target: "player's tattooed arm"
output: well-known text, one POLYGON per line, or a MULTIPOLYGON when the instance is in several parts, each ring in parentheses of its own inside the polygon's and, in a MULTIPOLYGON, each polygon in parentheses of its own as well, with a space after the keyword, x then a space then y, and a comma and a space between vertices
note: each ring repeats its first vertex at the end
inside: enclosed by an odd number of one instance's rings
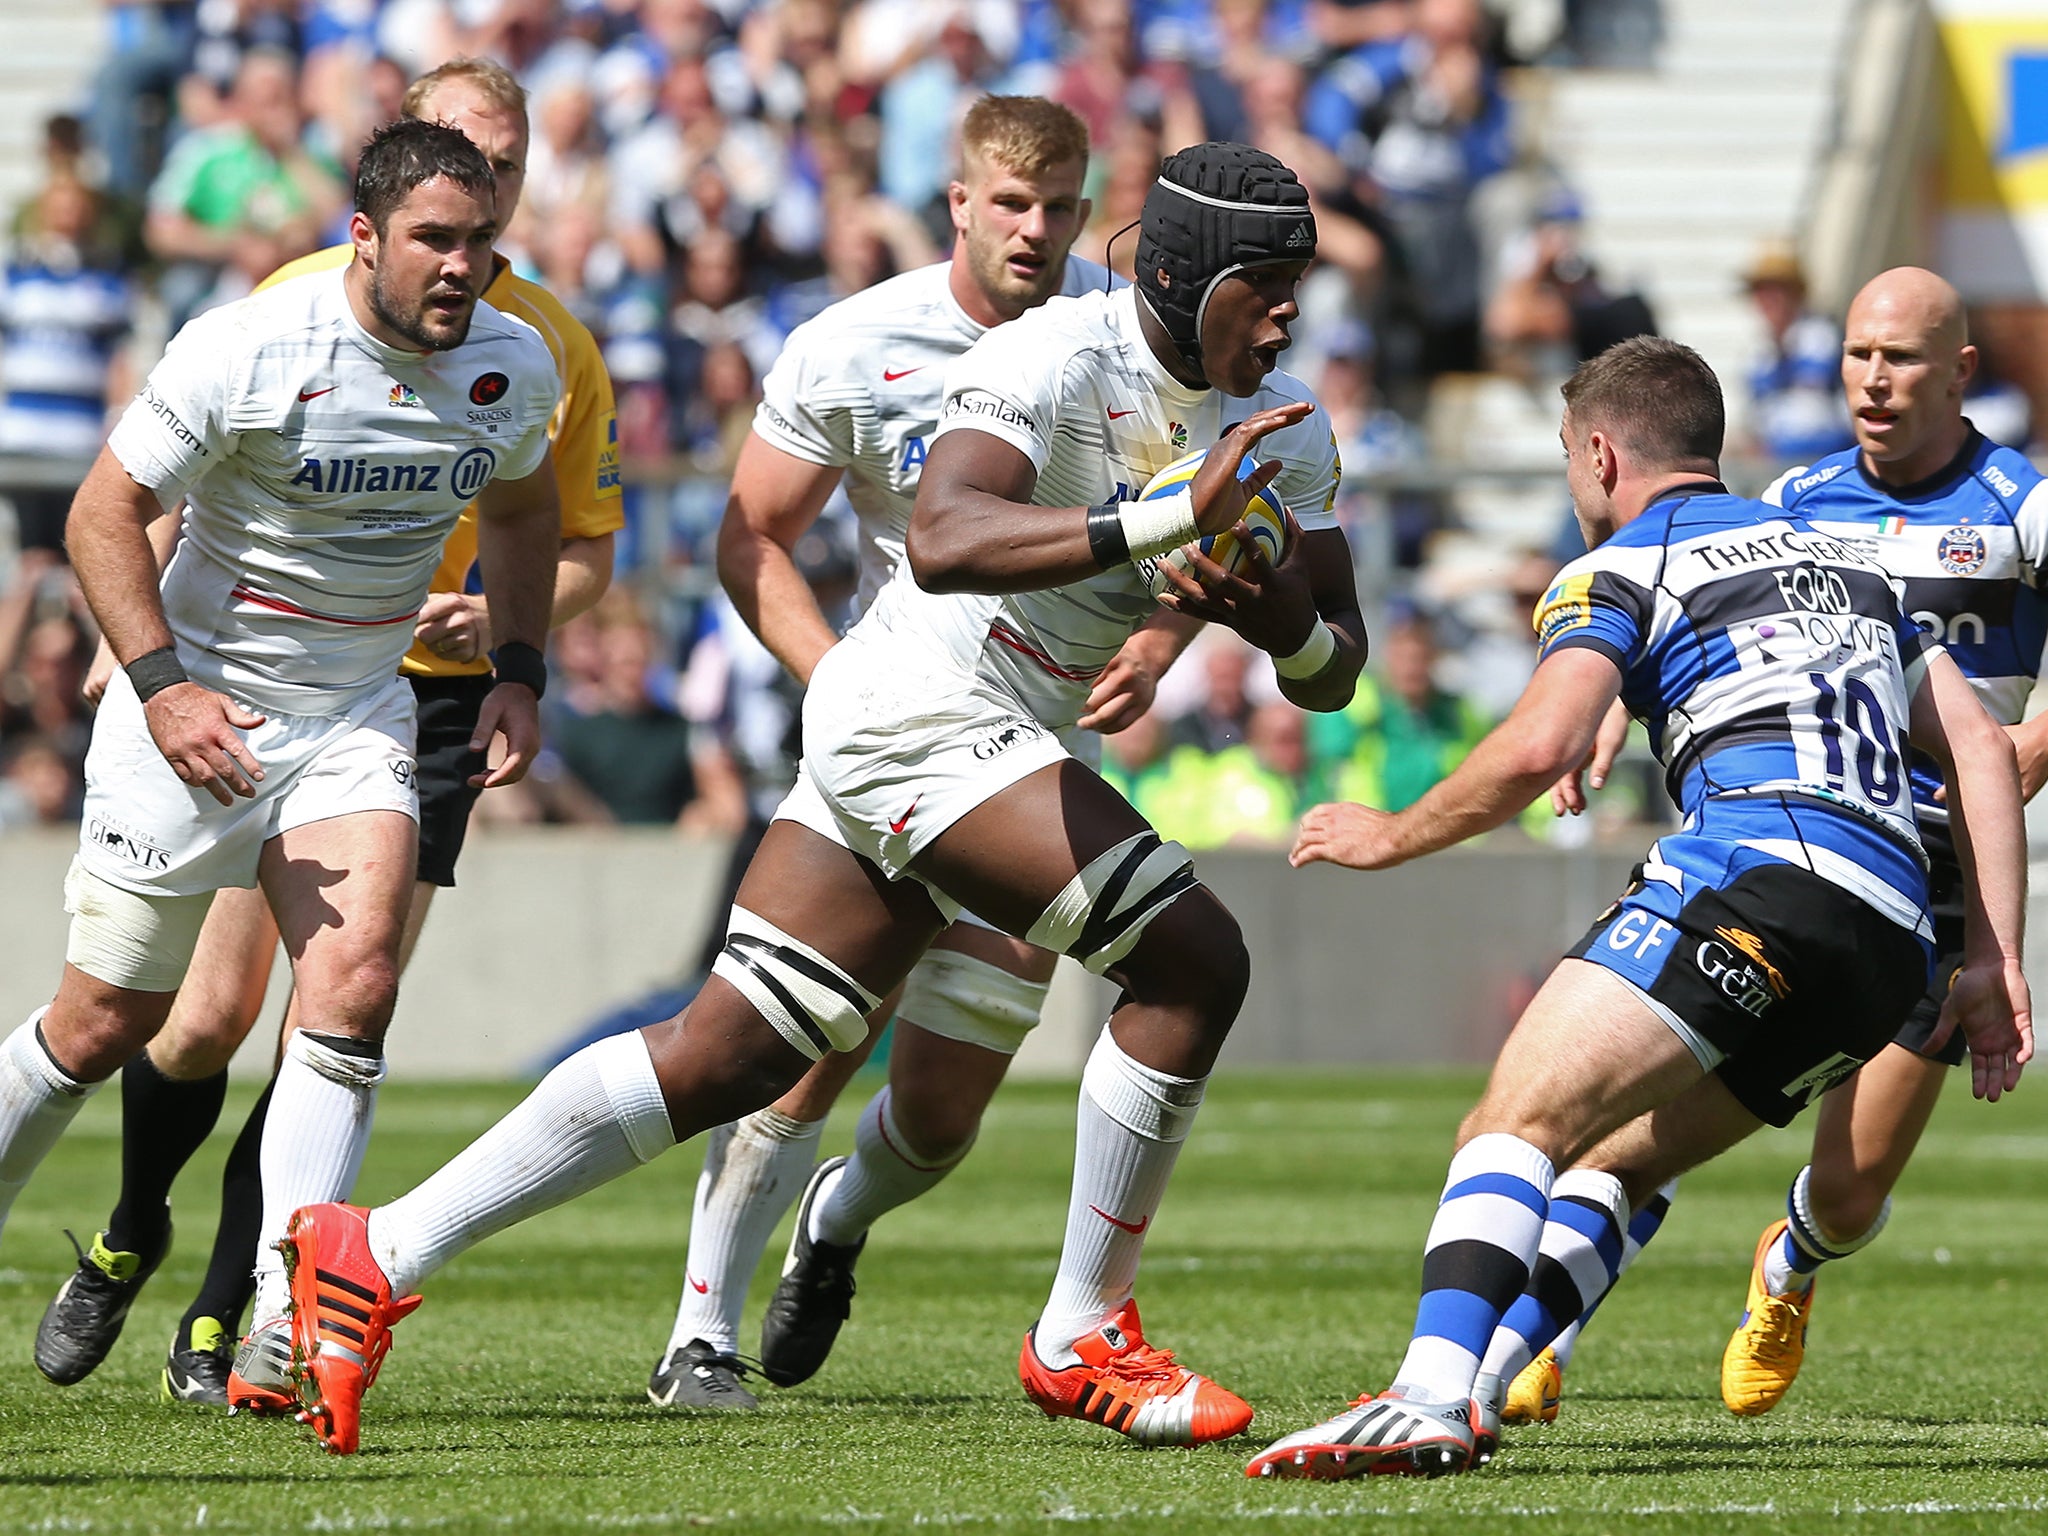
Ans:
POLYGON ((1290 861, 1295 867, 1322 860, 1365 870, 1392 867, 1503 825, 1554 784, 1568 767, 1585 759, 1610 703, 1619 695, 1622 677, 1612 660, 1595 649, 1573 646, 1553 651, 1540 665, 1508 719, 1481 741, 1452 774, 1405 811, 1393 814, 1346 802, 1315 807, 1305 815, 1290 861))
POLYGON ((797 680, 807 685, 815 665, 838 639, 796 563, 793 552, 799 540, 814 525, 842 474, 839 468, 806 461, 776 447, 750 432, 742 445, 732 481, 726 512, 719 528, 716 559, 720 580, 744 622, 797 680))
POLYGON ((265 717, 182 677, 159 592, 159 561, 147 530, 164 514, 155 492, 133 480, 111 449, 103 448, 76 495, 67 523, 66 540, 73 567, 115 660, 124 668, 144 657, 156 657, 150 680, 136 674, 145 719, 159 750, 182 781, 204 789, 222 805, 253 794, 264 773, 238 732, 262 724, 265 717))
POLYGON ((2030 998, 2022 967, 2022 942, 2027 883, 2026 836, 2018 767, 2009 736, 1986 712, 1950 656, 1933 650, 1913 697, 1909 731, 1911 742, 1934 757, 1943 769, 1950 810, 1950 829, 1962 873, 1965 901, 1964 963, 1949 991, 1930 1049, 1939 1047, 1954 1028, 1961 1028, 1969 1044, 1975 1095, 1993 1101, 2015 1086, 2032 1050, 2030 998))

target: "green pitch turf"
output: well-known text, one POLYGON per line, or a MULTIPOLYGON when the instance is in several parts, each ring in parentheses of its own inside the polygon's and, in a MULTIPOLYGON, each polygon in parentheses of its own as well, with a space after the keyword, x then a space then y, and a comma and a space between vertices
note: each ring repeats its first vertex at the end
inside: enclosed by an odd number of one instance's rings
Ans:
MULTIPOLYGON (((1472 1074, 1226 1074, 1213 1088, 1149 1250, 1141 1294, 1152 1337, 1245 1394, 1260 1413, 1245 1441, 1195 1450, 1140 1450, 1088 1424, 1046 1420, 1019 1397, 1013 1360, 1052 1273, 1071 1154, 1072 1089, 1023 1083, 1004 1092, 970 1161, 932 1197, 891 1217, 864 1258, 854 1318, 826 1372, 744 1417, 687 1415, 650 1407, 641 1390, 672 1317, 697 1154, 690 1148, 476 1249, 432 1282, 368 1402, 361 1456, 326 1459, 299 1428, 158 1405, 162 1345, 204 1262, 218 1164, 243 1097, 178 1191, 183 1240, 104 1368, 65 1392, 34 1374, 29 1350, 40 1311, 73 1262, 60 1228, 91 1234, 114 1192, 116 1094, 96 1101, 20 1202, 0 1249, 0 1528, 45 1531, 879 1531, 911 1527, 1207 1532, 1282 1528, 1403 1532, 2038 1531, 2048 1524, 2046 1381, 2048 1089, 2030 1082, 2006 1105, 1978 1106, 1956 1082, 1878 1246, 1823 1278, 1806 1375, 1777 1413, 1738 1421, 1717 1403, 1718 1354, 1741 1303, 1750 1248, 1804 1154, 1802 1132, 1768 1133, 1689 1181, 1661 1239, 1608 1305, 1567 1378, 1564 1416, 1551 1429, 1511 1431, 1495 1467, 1445 1482, 1249 1483, 1241 1465, 1267 1439, 1323 1416, 1362 1389, 1382 1387, 1406 1339, 1423 1236, 1472 1074)), ((372 1200, 400 1192, 494 1120, 515 1090, 396 1085, 385 1092, 362 1192, 372 1200)), ((778 1236, 747 1316, 751 1342, 783 1240, 778 1236)), ((850 1114, 827 1143, 846 1145, 850 1114)))

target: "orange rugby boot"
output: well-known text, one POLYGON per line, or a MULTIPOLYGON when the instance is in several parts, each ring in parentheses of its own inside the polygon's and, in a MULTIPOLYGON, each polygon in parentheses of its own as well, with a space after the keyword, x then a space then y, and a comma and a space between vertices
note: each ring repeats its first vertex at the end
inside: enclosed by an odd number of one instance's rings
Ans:
POLYGON ((361 1397, 374 1382, 390 1344, 390 1328, 418 1307, 421 1296, 393 1297, 387 1277, 373 1255, 367 1235, 368 1210, 335 1202, 299 1208, 291 1218, 281 1247, 290 1281, 294 1353, 303 1408, 299 1415, 331 1453, 347 1455, 359 1449, 361 1397))
POLYGON ((1025 1336, 1018 1366, 1025 1395, 1049 1416, 1076 1417, 1100 1424, 1147 1445, 1193 1445, 1227 1438, 1243 1431, 1253 1418, 1252 1406, 1206 1377, 1176 1364, 1170 1351, 1155 1349, 1144 1340, 1136 1302, 1127 1302, 1118 1312, 1073 1345, 1081 1364, 1057 1370, 1043 1364, 1035 1348, 1035 1328, 1025 1336))

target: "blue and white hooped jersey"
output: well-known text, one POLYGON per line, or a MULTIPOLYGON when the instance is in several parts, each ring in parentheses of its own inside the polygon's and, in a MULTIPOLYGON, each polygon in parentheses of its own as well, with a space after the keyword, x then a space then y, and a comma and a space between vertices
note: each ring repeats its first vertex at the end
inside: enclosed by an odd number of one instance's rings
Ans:
MULTIPOLYGON (((1954 659, 1991 715, 2003 725, 2019 723, 2038 674, 2048 633, 2048 596, 2039 587, 2048 577, 2048 483, 2025 456, 1973 432, 1959 455, 1938 473, 1915 485, 1891 488, 1868 474, 1854 448, 1787 472, 1763 496, 1858 549, 1902 583, 1902 601, 1907 614, 1954 659)), ((1931 758, 1916 752, 1911 761, 1916 808, 1923 824, 1946 826, 1947 809, 1932 799, 1943 780, 1931 758)))
POLYGON ((1622 701, 1645 724, 1688 833, 1719 839, 1810 869, 1915 932, 1927 929, 1926 885, 1906 762, 1905 724, 1930 643, 1901 611, 1889 575, 1854 547, 1773 506, 1736 496, 1709 482, 1665 497, 1559 575, 1535 615, 1542 655, 1584 646, 1609 657, 1623 673, 1622 701))

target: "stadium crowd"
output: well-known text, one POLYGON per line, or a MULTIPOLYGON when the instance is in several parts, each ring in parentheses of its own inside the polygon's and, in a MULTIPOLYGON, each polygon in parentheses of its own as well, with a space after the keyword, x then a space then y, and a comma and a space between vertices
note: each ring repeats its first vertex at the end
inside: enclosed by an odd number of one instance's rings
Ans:
MULTIPOLYGON (((988 90, 1041 93, 1074 107, 1091 129, 1093 217, 1074 250, 1128 274, 1131 224, 1162 153, 1206 137, 1258 143, 1298 169, 1316 201, 1321 245, 1289 361, 1330 411, 1349 478, 1338 511, 1361 561, 1360 589, 1386 637, 1358 700, 1339 720, 1312 722, 1281 700, 1268 666, 1228 634, 1214 634, 1168 679, 1153 721, 1114 745, 1114 771, 1157 821, 1187 841, 1283 839, 1296 814, 1330 791, 1399 808, 1432 783, 1512 700, 1535 662, 1526 616, 1560 560, 1576 552, 1562 491, 1548 486, 1559 541, 1467 574, 1437 556, 1459 517, 1428 428, 1441 388, 1486 373, 1546 385, 1616 339, 1656 328, 1644 297, 1607 282, 1580 243, 1580 199, 1518 134, 1510 87, 1516 67, 1632 60, 1655 8, 1629 2, 1559 7, 1505 0, 959 0, 264 0, 116 7, 110 45, 78 114, 48 124, 43 187, 16 214, 0 294, 0 461, 46 467, 0 488, 15 513, 17 554, 0 569, 0 827, 75 817, 89 716, 76 697, 93 636, 63 563, 64 467, 83 461, 168 334, 193 313, 243 294, 280 263, 345 237, 350 160, 370 129, 394 117, 407 78, 458 52, 502 58, 530 91, 533 134, 523 203, 500 248, 593 329, 615 383, 629 487, 616 593, 556 640, 551 752, 529 787, 488 798, 485 814, 516 820, 614 820, 731 829, 744 821, 747 788, 781 753, 744 742, 751 673, 731 666, 709 561, 734 459, 783 338, 827 303, 947 252, 948 145, 970 100, 988 90), (1171 807, 1202 802, 1238 805, 1239 818, 1182 826, 1171 807)), ((1809 312, 1790 252, 1765 252, 1749 280, 1778 349, 1752 379, 1763 454, 1786 463, 1847 441, 1830 362, 1839 332, 1809 312)), ((1601 814, 1623 821, 1655 796, 1620 795, 1601 814)))

